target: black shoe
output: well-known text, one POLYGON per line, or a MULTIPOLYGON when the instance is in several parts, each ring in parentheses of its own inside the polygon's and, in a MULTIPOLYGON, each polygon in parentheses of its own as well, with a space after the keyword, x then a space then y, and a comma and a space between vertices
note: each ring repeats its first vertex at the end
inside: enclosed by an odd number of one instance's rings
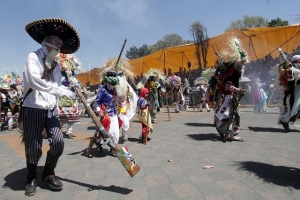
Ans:
POLYGON ((113 150, 114 149, 110 149, 110 155, 114 157, 116 157, 116 155, 113 150))
POLYGON ((72 139, 74 138, 70 135, 72 134, 66 134, 65 138, 66 137, 68 139, 72 139))
POLYGON ((42 177, 43 181, 49 182, 48 183, 51 189, 55 191, 59 191, 63 189, 63 185, 61 181, 56 177, 54 176, 56 175, 47 175, 49 176, 43 175, 42 177))
POLYGON ((210 112, 212 110, 207 110, 207 112, 210 112))
POLYGON ((55 174, 54 170, 56 167, 58 160, 60 156, 53 156, 48 153, 47 152, 47 156, 44 169, 42 175, 42 180, 48 182, 49 185, 52 190, 59 191, 63 189, 63 185, 60 180, 56 177, 55 178, 55 174))
POLYGON ((101 143, 96 142, 97 150, 98 152, 102 154, 103 152, 103 145, 99 144, 101 143))
POLYGON ((280 121, 280 122, 285 130, 288 131, 290 131, 290 128, 288 122, 284 122, 280 121))
POLYGON ((36 192, 36 179, 32 179, 34 180, 27 180, 25 184, 26 184, 25 187, 25 195, 29 196, 33 196, 36 192))

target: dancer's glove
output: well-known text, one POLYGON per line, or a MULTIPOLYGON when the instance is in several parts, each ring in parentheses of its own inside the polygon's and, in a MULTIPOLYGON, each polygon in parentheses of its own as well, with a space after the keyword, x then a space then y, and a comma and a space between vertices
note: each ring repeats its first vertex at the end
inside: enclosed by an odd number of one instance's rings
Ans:
POLYGON ((76 94, 73 92, 69 90, 67 90, 67 92, 62 96, 65 96, 71 99, 76 99, 76 94))
POLYGON ((56 88, 55 96, 56 95, 57 97, 61 97, 66 96, 68 98, 72 99, 76 99, 76 94, 73 92, 67 89, 60 87, 56 88))

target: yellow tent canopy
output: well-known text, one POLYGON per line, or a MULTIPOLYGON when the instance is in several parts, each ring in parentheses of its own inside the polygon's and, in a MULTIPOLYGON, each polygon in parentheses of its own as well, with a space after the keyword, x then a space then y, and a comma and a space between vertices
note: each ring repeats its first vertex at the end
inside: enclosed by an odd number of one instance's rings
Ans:
MULTIPOLYGON (((258 59, 262 59, 269 55, 275 58, 279 56, 278 48, 281 47, 286 52, 290 54, 296 50, 299 50, 299 56, 300 54, 300 24, 294 24, 296 25, 273 27, 241 29, 235 29, 216 36, 209 38, 209 45, 207 57, 207 67, 213 67, 217 60, 216 53, 219 53, 227 48, 226 44, 228 36, 237 36, 241 41, 245 50, 249 57, 250 61, 254 61, 258 59)), ((138 75, 142 73, 147 73, 150 68, 157 68, 167 72, 170 68, 174 72, 178 72, 180 67, 187 69, 189 61, 191 64, 191 69, 198 69, 198 62, 195 56, 195 43, 187 44, 186 45, 171 47, 156 52, 141 58, 129 60, 129 63, 132 65, 134 74, 138 75)), ((96 68, 90 71, 90 84, 99 84, 99 74, 102 68, 96 68)), ((88 80, 89 73, 86 72, 75 77, 80 81, 84 86, 88 80)))
POLYGON ((95 68, 91 70, 86 72, 82 73, 76 75, 76 79, 83 85, 81 86, 86 86, 88 82, 89 81, 91 85, 99 84, 100 83, 99 79, 100 81, 100 77, 99 75, 101 71, 101 68, 95 68))
MULTIPOLYGON (((225 44, 228 36, 236 36, 241 40, 242 44, 250 59, 251 62, 261 58, 265 58, 269 54, 274 58, 279 56, 278 48, 281 47, 286 52, 290 54, 300 46, 300 24, 295 24, 297 25, 274 27, 239 29, 235 29, 216 36, 209 39, 209 45, 207 57, 207 67, 213 67, 217 60, 216 54, 228 47, 225 44)), ((129 62, 133 67, 134 72, 136 75, 147 72, 151 68, 158 68, 167 72, 169 68, 174 72, 178 72, 180 67, 188 69, 186 63, 191 62, 191 69, 198 69, 198 62, 195 56, 195 45, 193 43, 185 45, 167 48, 141 58, 129 60, 129 62)))

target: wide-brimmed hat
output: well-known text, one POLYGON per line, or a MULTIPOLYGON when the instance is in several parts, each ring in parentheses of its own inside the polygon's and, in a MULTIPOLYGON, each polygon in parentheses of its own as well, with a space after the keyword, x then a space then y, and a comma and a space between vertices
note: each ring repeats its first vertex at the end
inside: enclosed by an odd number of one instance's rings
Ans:
POLYGON ((72 25, 65 21, 61 19, 55 18, 46 18, 48 19, 43 19, 32 22, 27 25, 26 25, 25 29, 32 38, 37 42, 41 44, 41 42, 46 38, 44 37, 50 36, 50 35, 59 37, 63 42, 63 46, 61 48, 61 53, 68 54, 69 54, 73 53, 77 51, 80 45, 80 38, 75 29, 72 25))

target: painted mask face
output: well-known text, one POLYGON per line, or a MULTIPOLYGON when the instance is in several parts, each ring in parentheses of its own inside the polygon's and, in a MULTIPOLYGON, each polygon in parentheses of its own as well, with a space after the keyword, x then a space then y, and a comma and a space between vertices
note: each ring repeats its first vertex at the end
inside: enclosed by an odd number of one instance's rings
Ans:
POLYGON ((59 49, 63 46, 63 43, 61 39, 56 36, 51 36, 48 42, 49 43, 53 45, 59 49))

